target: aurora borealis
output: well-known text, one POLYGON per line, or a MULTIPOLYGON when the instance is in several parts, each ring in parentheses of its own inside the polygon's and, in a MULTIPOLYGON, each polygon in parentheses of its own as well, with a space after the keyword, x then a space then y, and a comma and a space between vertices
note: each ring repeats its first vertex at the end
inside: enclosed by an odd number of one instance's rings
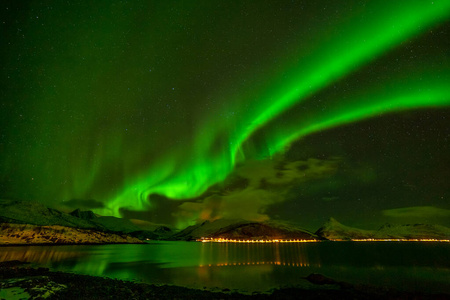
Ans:
POLYGON ((92 209, 101 214, 122 216, 181 226, 192 223, 199 219, 230 218, 264 219, 279 218, 313 226, 330 216, 346 219, 351 223, 378 222, 391 218, 397 221, 434 221, 449 225, 448 184, 450 101, 450 2, 446 1, 313 1, 195 1, 97 1, 88 5, 80 1, 25 2, 6 1, 1 4, 2 32, 1 47, 2 73, 1 101, 0 178, 1 197, 41 201, 51 206, 92 209))

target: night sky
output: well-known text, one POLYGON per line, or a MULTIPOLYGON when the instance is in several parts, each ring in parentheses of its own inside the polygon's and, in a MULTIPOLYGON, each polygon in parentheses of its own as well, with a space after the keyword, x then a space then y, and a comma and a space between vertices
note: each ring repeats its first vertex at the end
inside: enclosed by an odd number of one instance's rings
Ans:
POLYGON ((450 226, 450 1, 352 1, 89 1, 0 1, 0 197, 43 202, 49 206, 68 211, 78 208, 91 209, 100 214, 134 218, 181 227, 206 219, 231 218, 290 221, 313 231, 331 216, 348 225, 375 228, 385 223, 432 223, 450 226))

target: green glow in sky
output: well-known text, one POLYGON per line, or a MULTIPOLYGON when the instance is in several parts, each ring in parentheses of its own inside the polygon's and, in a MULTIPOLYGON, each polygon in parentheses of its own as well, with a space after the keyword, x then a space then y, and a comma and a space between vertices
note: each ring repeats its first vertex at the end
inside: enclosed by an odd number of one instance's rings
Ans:
MULTIPOLYGON (((287 67, 283 79, 273 78, 278 85, 270 85, 262 92, 256 91, 252 99, 241 99, 237 94, 238 100, 231 99, 232 103, 248 101, 255 108, 243 112, 246 127, 237 127, 236 123, 226 124, 217 124, 213 118, 198 131, 195 145, 197 152, 189 159, 190 163, 175 174, 167 172, 168 177, 155 178, 155 174, 168 168, 151 168, 146 176, 126 188, 113 202, 112 207, 122 207, 130 203, 129 199, 141 199, 139 205, 146 203, 147 197, 154 193, 161 194, 174 199, 183 199, 199 196, 210 186, 225 179, 233 169, 242 144, 251 136, 253 132, 284 111, 315 92, 353 71, 363 64, 374 59, 406 39, 420 33, 427 27, 449 15, 450 5, 440 1, 436 6, 425 5, 416 3, 411 5, 387 4, 382 7, 372 7, 372 14, 369 18, 364 15, 358 19, 343 25, 338 31, 342 31, 341 35, 326 41, 319 45, 317 51, 302 59, 294 66, 287 67), (212 147, 223 131, 228 131, 226 136, 229 140, 229 147, 225 147, 216 153, 212 147)), ((435 89, 428 90, 419 94, 415 92, 400 94, 393 98, 385 98, 385 95, 373 96, 369 99, 358 99, 356 107, 343 101, 340 108, 330 113, 325 113, 307 123, 300 122, 292 124, 286 131, 269 133, 267 138, 272 154, 282 150, 293 141, 303 136, 314 132, 376 115, 385 112, 429 106, 450 105, 449 89, 446 84, 449 78, 443 78, 441 84, 435 89)), ((170 160, 175 158, 171 157, 165 166, 172 166, 170 160)))
POLYGON ((1 180, 5 196, 37 199, 53 205, 73 199, 94 199, 105 206, 95 211, 105 214, 119 215, 119 209, 145 210, 152 206, 149 196, 155 194, 178 200, 199 197, 212 186, 225 180, 239 164, 251 159, 267 159, 308 134, 392 112, 429 107, 441 107, 450 105, 450 75, 447 65, 427 65, 425 54, 412 70, 398 71, 384 58, 401 48, 405 56, 410 43, 439 27, 450 15, 450 1, 384 1, 328 3, 277 3, 266 2, 216 3, 198 1, 195 6, 187 2, 169 4, 156 2, 125 4, 98 2, 87 8, 80 3, 45 5, 33 2, 7 10, 16 16, 5 14, 8 28, 3 49, 5 84, 1 126, 6 129, 2 137, 1 180), (343 88, 344 82, 359 72, 363 83, 343 88), (342 88, 334 93, 330 91, 336 84, 342 88))

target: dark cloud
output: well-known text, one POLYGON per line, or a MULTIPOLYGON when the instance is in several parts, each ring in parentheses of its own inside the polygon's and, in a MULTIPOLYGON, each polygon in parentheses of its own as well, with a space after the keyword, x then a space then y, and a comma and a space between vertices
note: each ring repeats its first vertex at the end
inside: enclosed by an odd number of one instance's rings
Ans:
POLYGON ((195 202, 184 202, 173 215, 180 223, 187 223, 197 220, 212 220, 224 218, 229 219, 243 219, 255 221, 264 221, 271 218, 267 209, 272 205, 284 203, 286 194, 292 186, 299 183, 330 176, 336 172, 340 159, 334 158, 325 160, 315 159, 310 159, 299 161, 286 161, 281 156, 270 160, 249 161, 239 166, 220 188, 215 187, 213 192, 208 192, 205 197, 195 202))
POLYGON ((129 219, 136 219, 145 220, 154 223, 169 224, 174 225, 176 224, 176 220, 172 214, 172 212, 178 210, 178 207, 183 204, 183 202, 171 200, 172 199, 160 195, 154 194, 149 196, 148 203, 148 208, 145 210, 136 210, 124 207, 119 210, 122 217, 129 219))
POLYGON ((431 218, 436 217, 440 218, 445 217, 450 217, 450 210, 431 206, 417 206, 413 207, 408 207, 392 209, 383 210, 382 212, 384 216, 396 218, 431 218))
POLYGON ((233 173, 223 182, 212 187, 201 197, 187 201, 179 201, 151 196, 149 212, 127 212, 126 216, 162 223, 168 223, 181 227, 202 219, 239 218, 258 220, 279 219, 295 222, 308 229, 315 230, 331 216, 350 226, 365 228, 376 228, 387 222, 400 223, 432 223, 449 226, 450 217, 437 213, 432 213, 431 209, 408 211, 391 211, 392 208, 406 207, 430 207, 448 209, 449 153, 449 144, 445 142, 449 135, 448 118, 449 110, 435 110, 431 109, 406 113, 389 115, 315 134, 294 143, 284 156, 268 160, 249 161, 238 165, 233 173))
POLYGON ((370 229, 379 227, 387 222, 403 224, 412 223, 429 223, 449 226, 450 218, 431 214, 429 210, 414 210, 416 216, 402 217, 388 216, 381 211, 404 207, 429 207, 449 209, 448 200, 450 196, 448 186, 450 155, 448 139, 450 135, 449 118, 450 109, 432 109, 391 114, 313 134, 294 143, 286 154, 286 158, 293 161, 304 160, 308 157, 324 159, 336 156, 342 157, 335 173, 330 176, 294 184, 281 205, 272 205, 268 210, 271 216, 299 223, 303 226, 315 230, 332 215, 346 225, 370 229))
POLYGON ((92 199, 72 199, 64 202, 64 205, 71 208, 90 209, 95 209, 104 208, 104 204, 102 202, 92 199))

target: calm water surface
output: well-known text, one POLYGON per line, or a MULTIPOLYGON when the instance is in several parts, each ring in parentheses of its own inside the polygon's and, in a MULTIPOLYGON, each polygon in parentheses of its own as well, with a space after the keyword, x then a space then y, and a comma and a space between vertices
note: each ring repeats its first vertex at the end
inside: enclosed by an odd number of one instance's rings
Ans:
POLYGON ((15 260, 29 261, 36 265, 69 272, 161 284, 172 284, 200 288, 227 288, 248 291, 266 291, 272 288, 295 285, 307 288, 314 288, 303 278, 311 273, 319 273, 338 280, 379 286, 394 287, 402 290, 450 293, 450 243, 404 243, 386 242, 372 243, 334 242, 278 244, 230 244, 187 242, 155 242, 141 245, 64 246, 36 246, 4 247, 0 248, 0 261, 15 260))

